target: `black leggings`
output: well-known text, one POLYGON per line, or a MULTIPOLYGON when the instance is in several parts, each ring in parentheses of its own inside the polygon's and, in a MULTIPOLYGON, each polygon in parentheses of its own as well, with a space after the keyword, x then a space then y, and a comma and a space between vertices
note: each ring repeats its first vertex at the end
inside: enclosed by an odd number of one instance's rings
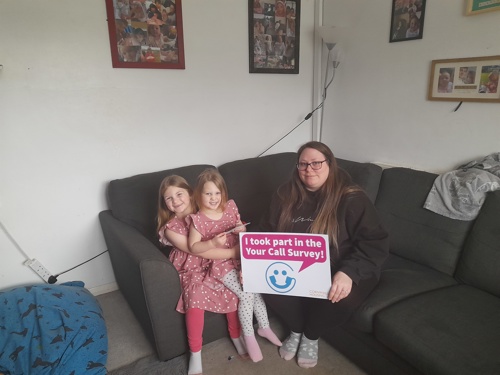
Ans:
POLYGON ((307 338, 313 340, 320 338, 322 334, 329 329, 339 326, 346 322, 351 316, 354 311, 361 305, 378 283, 378 279, 374 277, 373 278, 362 280, 357 285, 353 283, 351 292, 348 296, 337 303, 333 303, 329 300, 303 297, 276 295, 263 295, 268 306, 273 310, 286 313, 280 315, 291 331, 298 333, 304 333, 307 338))

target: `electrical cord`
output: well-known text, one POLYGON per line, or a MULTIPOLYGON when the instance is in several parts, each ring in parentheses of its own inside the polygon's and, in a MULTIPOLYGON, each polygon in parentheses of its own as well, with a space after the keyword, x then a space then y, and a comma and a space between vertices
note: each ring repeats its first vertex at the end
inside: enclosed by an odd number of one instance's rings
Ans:
MULTIPOLYGON (((7 229, 0 220, 0 226, 2 230, 8 238, 20 253, 23 254, 26 259, 28 260, 32 259, 23 250, 7 229)), ((107 249, 99 254, 78 265, 56 275, 53 275, 49 276, 48 281, 49 284, 53 284, 57 282, 57 277, 74 269, 94 259, 107 252, 109 251, 107 249)))
POLYGON ((296 129, 303 123, 312 117, 313 113, 317 110, 322 107, 326 98, 323 98, 322 102, 312 111, 306 115, 304 119, 286 134, 257 156, 258 157, 260 157, 270 149, 280 142, 282 140, 285 138, 296 129))
POLYGON ((0 220, 0 226, 4 232, 11 242, 16 248, 26 259, 26 260, 30 260, 31 258, 23 250, 17 242, 9 232, 0 220))
MULTIPOLYGON (((331 83, 332 83, 335 76, 335 72, 340 63, 339 61, 332 61, 333 67, 332 76, 327 83, 328 75, 325 71, 325 81, 323 91, 323 95, 321 103, 318 106, 305 116, 305 118, 287 133, 256 157, 260 157, 269 150, 285 138, 295 130, 303 123, 312 117, 313 113, 317 111, 318 109, 322 108, 325 102, 327 95, 327 90, 331 83)), ((330 62, 330 55, 331 51, 329 49, 327 57, 327 67, 330 62)))
POLYGON ((67 270, 56 275, 51 275, 48 279, 48 283, 50 284, 55 284, 53 283, 57 282, 57 277, 74 269, 94 259, 107 252, 109 251, 107 250, 106 250, 101 253, 93 257, 82 263, 67 270))

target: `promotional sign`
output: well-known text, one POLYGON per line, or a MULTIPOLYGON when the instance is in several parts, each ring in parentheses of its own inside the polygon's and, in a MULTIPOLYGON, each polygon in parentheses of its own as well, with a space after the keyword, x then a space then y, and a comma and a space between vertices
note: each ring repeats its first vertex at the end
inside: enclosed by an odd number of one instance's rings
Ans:
POLYGON ((240 245, 243 281, 243 289, 247 292, 299 296, 326 299, 331 286, 331 279, 328 236, 315 234, 281 233, 262 233, 240 232, 240 245))

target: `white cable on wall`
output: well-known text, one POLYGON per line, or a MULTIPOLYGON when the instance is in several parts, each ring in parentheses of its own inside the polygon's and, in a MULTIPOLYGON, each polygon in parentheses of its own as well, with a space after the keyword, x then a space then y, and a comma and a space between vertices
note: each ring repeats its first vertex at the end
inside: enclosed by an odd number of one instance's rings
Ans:
POLYGON ((31 257, 27 255, 24 251, 12 236, 0 220, 0 226, 7 237, 21 254, 27 259, 25 260, 30 260, 31 258, 31 257))

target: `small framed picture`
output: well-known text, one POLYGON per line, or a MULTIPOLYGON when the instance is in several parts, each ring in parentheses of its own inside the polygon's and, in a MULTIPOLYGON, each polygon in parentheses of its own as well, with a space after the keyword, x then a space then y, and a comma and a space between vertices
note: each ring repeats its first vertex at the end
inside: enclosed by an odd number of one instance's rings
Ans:
POLYGON ((423 33, 426 0, 392 0, 392 14, 391 21, 390 42, 398 42, 418 39, 422 39, 423 33))
POLYGON ((106 4, 107 16, 112 62, 113 68, 173 69, 185 69, 181 0, 157 0, 153 1, 135 0, 105 0, 106 4))
POLYGON ((500 71, 500 55, 494 56, 438 60, 433 60, 431 66, 431 72, 429 81, 428 100, 459 101, 494 102, 500 102, 500 91, 498 87, 500 71))
POLYGON ((272 73, 299 74, 300 8, 300 0, 248 0, 249 36, 249 73, 272 73))
POLYGON ((491 11, 500 10, 500 1, 498 0, 487 1, 483 0, 466 0, 466 8, 465 15, 474 15, 482 13, 491 11))

